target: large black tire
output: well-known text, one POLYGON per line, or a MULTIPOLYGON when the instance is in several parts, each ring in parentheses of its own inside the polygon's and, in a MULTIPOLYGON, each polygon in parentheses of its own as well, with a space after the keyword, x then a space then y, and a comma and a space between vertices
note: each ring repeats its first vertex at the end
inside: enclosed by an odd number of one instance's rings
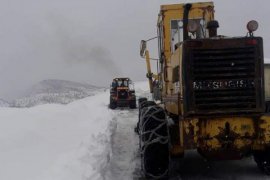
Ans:
POLYGON ((166 115, 164 111, 161 107, 154 105, 155 106, 145 107, 142 113, 139 127, 140 141, 140 149, 141 155, 142 171, 146 178, 155 179, 167 178, 169 171, 169 138, 168 129, 166 119, 166 115))
POLYGON ((270 101, 266 101, 265 104, 265 111, 266 113, 270 113, 270 101))
POLYGON ((147 107, 154 106, 157 104, 153 101, 144 101, 140 103, 139 106, 139 117, 138 117, 140 121, 141 112, 142 110, 143 109, 147 107))
POLYGON ((117 101, 116 103, 110 95, 110 101, 109 108, 112 109, 116 109, 117 107, 117 101))
POLYGON ((147 100, 145 102, 145 100, 142 101, 141 99, 141 103, 140 100, 141 98, 139 98, 139 105, 138 120, 137 125, 134 129, 135 132, 138 133, 139 133, 139 127, 141 114, 144 108, 155 105, 157 104, 153 101, 147 101, 148 100, 146 98, 142 98, 145 99, 147 100))
POLYGON ((146 97, 142 97, 138 99, 138 104, 140 109, 140 104, 145 101, 147 101, 147 98, 146 97))
POLYGON ((136 98, 135 100, 131 100, 129 103, 129 108, 131 109, 135 109, 137 107, 136 104, 136 98))
POLYGON ((265 174, 270 175, 270 151, 268 150, 264 151, 257 151, 253 152, 254 159, 257 164, 258 168, 265 173, 265 174))

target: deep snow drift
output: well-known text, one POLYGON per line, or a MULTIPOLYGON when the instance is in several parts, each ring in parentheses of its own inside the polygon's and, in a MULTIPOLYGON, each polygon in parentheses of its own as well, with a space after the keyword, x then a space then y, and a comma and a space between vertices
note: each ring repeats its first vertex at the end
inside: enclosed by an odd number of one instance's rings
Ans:
POLYGON ((102 92, 94 96, 73 102, 67 105, 58 105, 52 104, 42 105, 31 108, 0 108, 0 180, 37 180, 41 179, 48 180, 60 180, 101 179, 107 166, 111 154, 110 141, 113 125, 113 112, 107 108, 108 100, 108 92, 102 92))

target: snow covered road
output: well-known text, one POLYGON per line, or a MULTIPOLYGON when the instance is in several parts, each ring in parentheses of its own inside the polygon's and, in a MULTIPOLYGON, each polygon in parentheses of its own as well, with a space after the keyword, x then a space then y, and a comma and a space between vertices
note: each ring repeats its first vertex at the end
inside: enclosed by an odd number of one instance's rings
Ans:
POLYGON ((126 180, 133 179, 134 176, 136 176, 135 172, 140 162, 138 151, 139 143, 138 138, 133 130, 137 122, 138 115, 137 110, 116 110, 116 117, 117 126, 113 134, 112 139, 112 155, 109 167, 110 169, 106 176, 106 180, 117 180, 124 179, 126 180))
MULTIPOLYGON (((122 108, 124 109, 118 109, 114 110, 115 114, 114 118, 117 125, 116 126, 112 136, 112 154, 108 172, 107 171, 105 180, 130 180, 137 179, 141 178, 140 169, 140 156, 138 151, 139 147, 139 142, 138 135, 133 131, 136 125, 138 120, 138 110, 136 109, 122 108)), ((136 93, 137 97, 149 97, 148 86, 147 82, 136 83, 136 93)))

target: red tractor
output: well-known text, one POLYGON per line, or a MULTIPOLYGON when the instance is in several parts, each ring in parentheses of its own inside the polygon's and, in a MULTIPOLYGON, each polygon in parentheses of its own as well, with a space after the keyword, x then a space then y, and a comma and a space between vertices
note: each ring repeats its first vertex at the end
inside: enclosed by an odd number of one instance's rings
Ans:
POLYGON ((110 102, 109 107, 112 109, 114 109, 118 107, 128 107, 132 109, 136 108, 136 98, 135 94, 134 85, 130 79, 128 78, 114 78, 110 88, 110 102))

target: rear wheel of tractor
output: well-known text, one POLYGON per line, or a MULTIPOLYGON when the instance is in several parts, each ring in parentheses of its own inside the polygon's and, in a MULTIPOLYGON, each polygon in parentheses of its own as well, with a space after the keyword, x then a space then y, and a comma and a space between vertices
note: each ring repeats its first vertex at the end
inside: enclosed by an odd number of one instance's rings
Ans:
POLYGON ((138 104, 140 109, 140 104, 145 101, 147 101, 147 98, 146 97, 142 97, 138 99, 138 104))
POLYGON ((110 104, 109 105, 110 109, 116 109, 117 108, 117 104, 116 101, 115 102, 111 96, 110 97, 110 104))
POLYGON ((257 151, 253 153, 254 159, 257 164, 258 168, 265 173, 265 174, 270 175, 270 151, 257 151))
POLYGON ((135 100, 131 100, 129 103, 130 110, 131 109, 135 109, 136 107, 136 98, 135 100))
POLYGON ((140 123, 140 127, 139 131, 140 137, 140 146, 141 156, 142 170, 146 178, 155 179, 159 179, 168 177, 169 167, 169 137, 167 124, 166 119, 166 115, 164 111, 161 107, 154 105, 156 106, 152 106, 144 108, 140 123))

